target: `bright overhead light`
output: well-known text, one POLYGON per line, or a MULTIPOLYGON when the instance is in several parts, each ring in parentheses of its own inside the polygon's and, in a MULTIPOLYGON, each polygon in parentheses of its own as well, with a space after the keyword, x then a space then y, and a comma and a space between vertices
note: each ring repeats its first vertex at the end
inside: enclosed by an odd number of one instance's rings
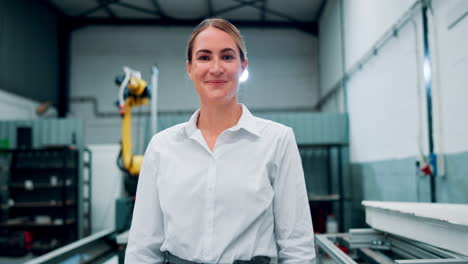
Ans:
POLYGON ((239 80, 241 84, 242 83, 244 82, 248 79, 249 75, 248 68, 246 68, 242 74, 239 80))

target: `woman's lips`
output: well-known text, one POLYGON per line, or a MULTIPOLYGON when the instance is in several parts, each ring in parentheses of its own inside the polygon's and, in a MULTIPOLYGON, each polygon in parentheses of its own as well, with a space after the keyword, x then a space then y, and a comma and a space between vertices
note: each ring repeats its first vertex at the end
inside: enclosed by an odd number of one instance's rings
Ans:
POLYGON ((211 84, 222 84, 228 82, 224 80, 208 80, 210 81, 206 81, 206 83, 211 84))

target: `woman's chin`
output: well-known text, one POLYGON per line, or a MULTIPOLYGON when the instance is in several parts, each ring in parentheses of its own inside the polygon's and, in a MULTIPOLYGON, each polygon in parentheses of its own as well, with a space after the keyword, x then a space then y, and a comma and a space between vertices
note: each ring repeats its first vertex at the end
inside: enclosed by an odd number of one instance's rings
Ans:
POLYGON ((227 95, 223 94, 225 95, 212 95, 208 97, 203 100, 201 100, 207 104, 216 105, 222 105, 229 104, 233 102, 237 102, 236 97, 235 95, 231 96, 227 95))

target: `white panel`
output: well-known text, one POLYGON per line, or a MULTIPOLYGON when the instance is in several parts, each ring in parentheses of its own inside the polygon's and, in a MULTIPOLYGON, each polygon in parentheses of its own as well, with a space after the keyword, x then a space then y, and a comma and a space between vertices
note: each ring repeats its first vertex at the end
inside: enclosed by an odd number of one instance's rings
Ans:
POLYGON ((366 209, 366 222, 372 227, 379 230, 425 243, 464 255, 468 255, 468 248, 466 244, 468 240, 468 205, 463 204, 418 203, 396 202, 363 201, 362 203, 366 209))
POLYGON ((91 203, 92 207, 92 234, 106 229, 115 229, 115 200, 122 196, 122 183, 123 179, 121 173, 116 165, 116 159, 120 149, 120 145, 114 144, 116 145, 90 145, 88 146, 92 152, 92 161, 93 169, 92 182, 92 199, 91 203))
POLYGON ((340 0, 332 0, 327 2, 327 5, 321 18, 320 23, 319 48, 320 55, 319 59, 320 63, 320 89, 322 97, 325 94, 340 80, 343 75, 341 28, 340 7, 340 0))
POLYGON ((380 51, 378 55, 369 61, 362 70, 353 75, 348 84, 348 103, 350 118, 351 161, 358 162, 404 158, 418 155, 420 146, 424 146, 427 140, 425 135, 426 127, 425 116, 423 111, 425 99, 423 89, 421 66, 422 57, 420 49, 421 43, 418 37, 420 33, 418 24, 409 23, 402 30, 397 38, 392 40, 380 51))
POLYGON ((0 120, 9 120, 28 119, 32 119, 37 118, 35 111, 39 104, 33 101, 10 93, 0 90, 0 120))
POLYGON ((449 28, 447 16, 453 15, 454 8, 460 8, 460 1, 456 0, 434 0, 433 5, 434 11, 431 47, 433 51, 433 63, 437 66, 434 77, 434 87, 435 93, 434 98, 436 133, 438 133, 436 140, 438 151, 446 153, 466 152, 468 149, 468 122, 465 121, 468 114, 468 109, 467 105, 468 93, 467 85, 468 81, 468 15, 449 28))
POLYGON ((356 0, 350 1, 344 0, 344 15, 346 54, 346 68, 348 69, 356 63, 375 43, 412 5, 417 0, 401 0, 397 1, 393 0, 356 0))

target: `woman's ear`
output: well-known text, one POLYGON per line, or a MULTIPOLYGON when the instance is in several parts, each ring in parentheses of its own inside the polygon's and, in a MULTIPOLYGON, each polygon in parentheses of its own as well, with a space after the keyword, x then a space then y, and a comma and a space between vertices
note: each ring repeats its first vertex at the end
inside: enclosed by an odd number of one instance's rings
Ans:
POLYGON ((242 69, 245 70, 247 68, 248 64, 248 59, 244 59, 244 61, 242 63, 242 69))
POLYGON ((191 61, 190 63, 187 59, 186 64, 186 70, 190 79, 192 80, 191 73, 191 61))

